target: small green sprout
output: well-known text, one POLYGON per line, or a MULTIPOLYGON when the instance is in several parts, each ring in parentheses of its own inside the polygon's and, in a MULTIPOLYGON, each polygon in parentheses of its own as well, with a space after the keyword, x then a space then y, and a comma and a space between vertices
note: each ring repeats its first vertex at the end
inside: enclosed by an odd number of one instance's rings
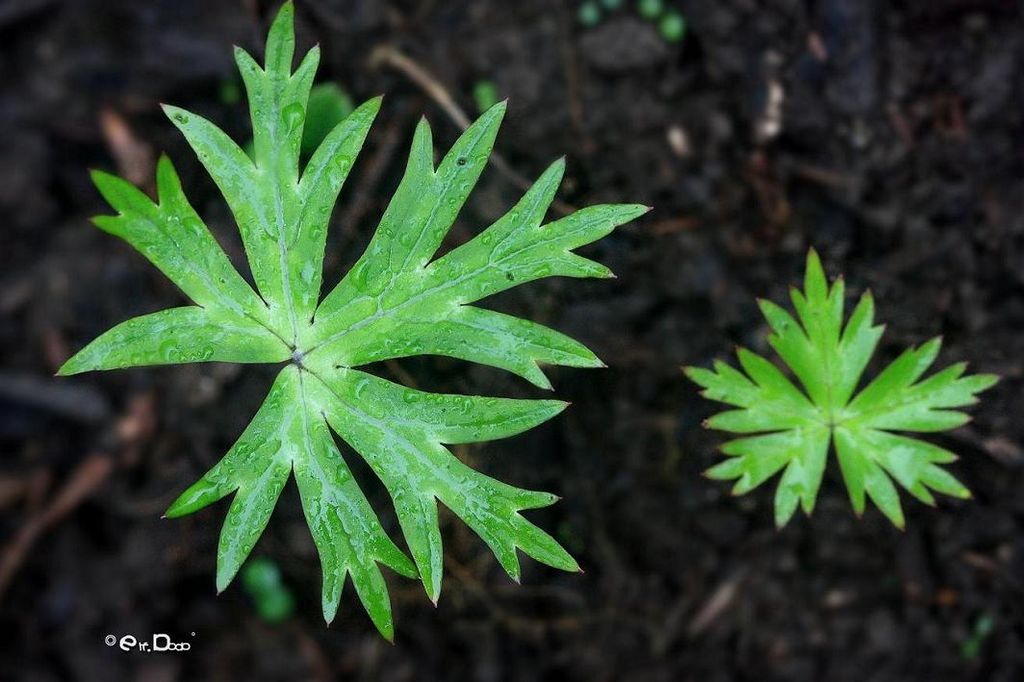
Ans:
POLYGON ((301 156, 308 159, 335 127, 350 115, 355 109, 351 97, 335 83, 325 83, 313 86, 309 95, 303 129, 301 148, 301 156))
POLYGON ((664 5, 663 0, 638 0, 637 5, 637 12, 642 18, 653 21, 659 18, 662 14, 664 10, 664 5))
POLYGON ((854 510, 859 515, 864 511, 866 494, 897 527, 904 527, 904 517, 894 480, 923 503, 935 504, 931 491, 968 499, 970 492, 941 466, 955 461, 955 455, 939 446, 895 432, 936 432, 958 427, 970 418, 953 409, 978 402, 975 395, 997 383, 997 376, 986 374, 963 376, 967 365, 961 362, 920 380, 937 357, 941 341, 937 338, 903 353, 857 394, 855 390, 884 330, 873 324, 874 304, 870 291, 864 294, 843 328, 844 284, 840 277, 830 288, 816 252, 809 251, 803 291, 790 290, 797 318, 770 301, 758 301, 772 331, 768 342, 799 381, 803 391, 770 361, 741 347, 736 354, 746 375, 723 362, 716 362, 713 370, 685 367, 686 374, 702 388, 704 397, 740 408, 716 414, 706 424, 713 429, 753 435, 728 442, 721 449, 729 458, 706 472, 711 479, 737 480, 732 493, 745 494, 783 469, 775 497, 775 522, 780 528, 790 520, 799 503, 808 516, 813 510, 831 444, 835 449, 854 510))
POLYGON ((221 82, 218 91, 220 103, 232 105, 240 102, 242 95, 240 84, 236 80, 232 79, 221 82))
POLYGON ((480 80, 474 84, 473 93, 473 97, 478 110, 481 113, 485 112, 494 106, 498 103, 498 93, 496 85, 491 80, 480 80))
POLYGON ((294 611, 294 597, 283 581, 279 567, 273 560, 267 557, 258 557, 247 561, 241 572, 242 584, 252 600, 261 618, 270 623, 279 623, 291 616, 294 611))
POLYGON ((577 14, 580 24, 585 27, 591 28, 599 24, 603 18, 601 6, 594 0, 588 0, 580 5, 577 14))
POLYGON ((995 628, 995 619, 990 613, 982 613, 976 620, 972 631, 969 637, 962 642, 960 651, 962 659, 969 660, 973 660, 977 658, 981 651, 983 644, 995 628))
POLYGON ((428 598, 436 604, 442 585, 443 553, 437 508, 439 502, 477 532, 512 579, 520 579, 520 551, 556 569, 578 571, 577 561, 521 512, 554 504, 556 495, 509 486, 474 470, 455 457, 447 445, 494 440, 521 433, 559 414, 566 402, 432 393, 405 387, 355 368, 381 361, 418 355, 446 356, 510 371, 542 389, 552 388, 540 365, 600 367, 604 364, 582 344, 548 327, 472 304, 524 283, 552 276, 611 278, 609 269, 574 252, 649 210, 641 205, 597 205, 545 224, 545 216, 563 176, 564 160, 554 162, 511 210, 471 240, 439 256, 437 252, 486 165, 506 106, 502 102, 487 110, 436 165, 431 129, 425 119, 417 124, 406 171, 367 249, 338 285, 321 301, 322 268, 330 213, 381 104, 379 97, 362 104, 329 132, 305 165, 299 159, 319 49, 314 47, 294 70, 293 5, 285 3, 269 31, 263 67, 239 47, 234 54, 248 94, 254 134, 251 157, 208 119, 176 107, 165 107, 225 197, 239 228, 257 291, 237 272, 188 200, 172 163, 164 156, 157 165, 157 201, 118 177, 97 171, 93 181, 118 215, 95 217, 96 226, 131 243, 196 303, 144 315, 116 325, 66 361, 60 375, 138 366, 201 362, 284 364, 259 411, 228 453, 169 507, 167 517, 188 515, 233 494, 217 551, 216 590, 225 590, 254 548, 288 479, 293 476, 323 569, 322 610, 327 623, 334 619, 347 576, 378 630, 388 639, 394 637, 391 604, 381 565, 422 582, 428 598), (412 560, 390 539, 352 474, 333 433, 363 458, 390 493, 412 560))
POLYGON ((668 11, 660 19, 658 25, 658 29, 661 36, 664 41, 670 43, 678 43, 684 38, 687 26, 685 19, 678 11, 668 11))

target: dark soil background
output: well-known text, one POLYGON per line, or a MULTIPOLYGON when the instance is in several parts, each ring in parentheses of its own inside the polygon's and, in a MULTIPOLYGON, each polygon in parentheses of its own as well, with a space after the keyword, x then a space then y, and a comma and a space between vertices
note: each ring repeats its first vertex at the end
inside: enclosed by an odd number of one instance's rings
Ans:
MULTIPOLYGON (((284 624, 265 623, 238 581, 218 598, 214 589, 215 548, 226 502, 182 520, 160 520, 168 503, 226 451, 263 400, 275 368, 205 365, 50 378, 65 357, 117 321, 184 302, 178 290, 128 246, 90 226, 86 218, 106 210, 87 177, 88 168, 114 169, 146 185, 161 150, 173 157, 195 204, 237 263, 245 262, 229 213, 188 147, 156 106, 169 101, 212 117, 241 141, 249 133, 229 47, 236 42, 259 54, 273 6, 253 1, 7 0, 0 2, 0 235, 0 678, 7 680, 858 680, 1024 680, 1024 427, 1020 411, 1024 350, 1024 16, 1012 0, 666 1, 690 22, 684 42, 670 46, 627 4, 591 29, 579 25, 576 3, 298 1, 299 45, 324 47, 320 79, 341 83, 357 101, 385 92, 384 108, 334 214, 326 280, 332 286, 365 245, 401 173, 415 121, 426 113, 440 148, 452 143, 459 128, 407 74, 370 56, 385 44, 404 53, 472 114, 474 82, 489 78, 511 105, 496 148, 518 172, 533 178, 561 153, 569 156, 562 199, 576 206, 605 201, 647 202, 655 211, 585 251, 615 269, 617 281, 542 281, 500 296, 492 306, 550 324, 584 341, 611 366, 605 370, 554 370, 555 395, 574 404, 555 421, 518 438, 458 452, 500 480, 559 493, 565 500, 532 516, 574 551, 587 573, 569 576, 525 560, 523 586, 512 585, 479 539, 449 515, 442 515, 447 574, 437 610, 415 582, 389 576, 398 632, 394 647, 379 637, 348 587, 336 623, 325 629, 319 609, 320 569, 292 486, 286 491, 254 555, 275 559, 298 603, 284 624), (898 532, 875 509, 856 520, 832 461, 812 520, 799 515, 780 533, 772 525, 773 482, 743 499, 702 476, 724 438, 699 426, 716 407, 700 399, 678 368, 727 356, 735 343, 766 350, 756 296, 784 300, 813 244, 833 275, 844 272, 852 295, 871 287, 888 328, 875 367, 909 345, 943 334, 942 365, 960 359, 1005 378, 975 409, 972 424, 934 439, 963 455, 953 469, 976 497, 929 507, 905 499, 909 528, 898 532), (156 632, 192 643, 188 653, 130 654, 105 646, 104 636, 156 632)), ((527 396, 538 392, 500 371, 429 357, 377 368, 434 390, 527 396)), ((512 204, 520 190, 493 168, 486 173, 448 240, 462 242, 512 204)), ((394 515, 380 485, 363 475, 371 500, 393 532, 394 515)))

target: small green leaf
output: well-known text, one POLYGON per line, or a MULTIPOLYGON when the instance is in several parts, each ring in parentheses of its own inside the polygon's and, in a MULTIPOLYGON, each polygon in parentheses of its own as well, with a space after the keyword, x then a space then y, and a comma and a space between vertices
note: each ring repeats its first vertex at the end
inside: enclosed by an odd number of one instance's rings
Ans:
POLYGON ((803 290, 791 290, 796 317, 772 302, 758 301, 771 330, 768 342, 799 381, 799 389, 774 364, 742 348, 737 353, 743 373, 719 361, 712 370, 685 367, 686 374, 703 389, 703 396, 738 408, 717 414, 707 421, 708 427, 736 433, 759 434, 726 443, 722 451, 730 458, 707 471, 712 479, 735 481, 734 494, 745 494, 782 470, 775 500, 775 521, 781 528, 800 505, 808 515, 812 512, 824 469, 830 441, 834 441, 836 452, 854 511, 862 515, 867 497, 900 529, 906 523, 894 481, 922 502, 934 504, 933 491, 965 499, 970 492, 941 466, 955 460, 954 454, 926 442, 890 432, 940 431, 962 425, 969 417, 954 409, 975 403, 977 394, 996 383, 994 375, 963 376, 965 365, 958 363, 921 381, 938 354, 939 339, 903 353, 855 396, 855 390, 883 332, 873 323, 874 301, 866 292, 843 327, 844 286, 841 278, 830 287, 816 252, 809 251, 803 290))
POLYGON ((294 598, 289 590, 283 583, 280 570, 274 561, 266 557, 258 557, 247 562, 242 571, 242 582, 255 604, 257 611, 264 620, 271 623, 278 623, 288 618, 294 610, 294 598))
POLYGON ((331 131, 354 111, 355 107, 349 95, 334 83, 326 83, 313 86, 310 92, 304 125, 301 146, 302 155, 307 158, 316 150, 331 131))
POLYGON ((684 38, 687 28, 687 23, 683 15, 676 11, 668 11, 658 20, 658 31, 664 41, 668 43, 678 43, 684 38))
POLYGON ((602 21, 602 15, 601 6, 594 0, 587 0, 579 6, 577 13, 578 20, 582 26, 589 28, 596 26, 602 21))
POLYGON ((497 88, 495 84, 489 80, 482 80, 475 83, 473 89, 473 97, 478 110, 481 114, 497 104, 499 100, 497 88))
POLYGON ((640 16, 648 20, 654 20, 661 16, 664 11, 664 0, 637 0, 637 11, 640 16))
POLYGON ((996 621, 993 615, 989 613, 982 613, 976 620, 970 636, 961 643, 961 656, 966 660, 972 660, 977 658, 986 640, 995 628, 996 621))

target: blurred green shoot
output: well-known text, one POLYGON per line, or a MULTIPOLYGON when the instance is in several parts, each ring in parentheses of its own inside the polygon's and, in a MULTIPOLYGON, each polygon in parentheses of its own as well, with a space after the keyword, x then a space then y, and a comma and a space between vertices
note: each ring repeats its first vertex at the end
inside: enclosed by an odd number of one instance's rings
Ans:
POLYGON ((971 634, 961 645, 961 657, 966 660, 973 660, 977 658, 985 641, 995 628, 995 619, 990 613, 983 613, 977 619, 971 634))
POLYGON ((491 81, 486 79, 475 82, 473 89, 473 97, 478 110, 481 113, 485 112, 498 103, 499 99, 498 91, 496 85, 491 81))
POLYGON ((668 11, 660 19, 658 25, 658 31, 664 41, 668 43, 679 43, 684 37, 686 32, 687 26, 685 18, 678 11, 668 11))
POLYGON ((572 552, 577 553, 582 553, 585 548, 585 543, 582 536, 571 522, 566 520, 558 523, 556 534, 559 541, 572 552))
POLYGON ((664 11, 664 5, 663 0, 638 0, 637 5, 637 13, 643 18, 649 20, 655 20, 659 18, 664 11))
POLYGON ((308 101, 301 145, 302 157, 309 158, 333 129, 353 112, 355 108, 352 100, 348 93, 334 83, 325 83, 314 86, 311 90, 308 101))
POLYGON ((227 105, 233 105, 241 102, 242 96, 242 90, 238 81, 234 79, 222 81, 218 92, 221 103, 227 105))
POLYGON ((595 0, 588 0, 580 5, 577 14, 579 22, 583 27, 591 28, 599 24, 603 18, 601 7, 595 0))
POLYGON ((242 582, 245 590, 251 598, 260 617, 267 622, 273 624, 281 622, 291 616, 294 610, 294 597, 283 582, 280 570, 276 562, 267 557, 257 557, 246 563, 242 571, 242 582))

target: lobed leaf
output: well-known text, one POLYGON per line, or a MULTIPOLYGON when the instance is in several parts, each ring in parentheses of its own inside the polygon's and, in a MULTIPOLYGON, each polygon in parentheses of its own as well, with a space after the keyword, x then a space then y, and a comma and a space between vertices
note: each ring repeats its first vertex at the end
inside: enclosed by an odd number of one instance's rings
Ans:
POLYGON ((737 353, 743 367, 748 371, 749 377, 722 362, 716 362, 714 372, 699 368, 686 368, 687 375, 696 383, 704 388, 702 395, 708 399, 726 403, 741 408, 717 414, 707 421, 707 427, 742 433, 752 433, 792 428, 814 427, 820 424, 821 415, 812 403, 773 365, 763 358, 745 349, 739 349, 737 353))
POLYGON ((934 360, 941 344, 940 339, 934 339, 920 348, 907 350, 872 381, 846 409, 849 423, 856 426, 906 431, 941 431, 960 426, 969 420, 966 414, 949 408, 968 406, 977 402, 976 394, 994 385, 998 379, 993 375, 962 376, 966 368, 966 363, 957 363, 923 381, 918 381, 934 360))
POLYGON ((364 255, 319 305, 326 232, 333 206, 380 106, 379 97, 362 104, 326 133, 303 167, 302 143, 319 51, 313 48, 294 70, 293 6, 286 2, 270 28, 263 66, 238 47, 235 56, 248 96, 254 132, 249 154, 210 121, 180 108, 165 107, 221 191, 237 223, 258 294, 238 274, 188 202, 170 162, 162 158, 158 168, 158 202, 114 176, 96 172, 95 183, 119 215, 97 218, 98 226, 126 239, 171 278, 197 305, 154 313, 117 325, 67 362, 61 373, 139 365, 206 360, 277 363, 288 360, 255 417, 227 454, 168 508, 167 517, 185 516, 232 494, 218 549, 216 588, 225 589, 251 553, 292 473, 323 569, 322 610, 328 624, 336 615, 346 578, 383 637, 394 637, 393 615, 382 566, 420 580, 435 603, 442 587, 443 553, 437 508, 440 501, 481 536, 510 577, 520 578, 519 551, 558 569, 578 571, 577 562, 549 535, 521 515, 527 510, 552 504, 557 496, 510 486, 471 469, 444 446, 510 437, 553 417, 566 407, 565 402, 438 394, 407 388, 353 368, 372 362, 421 354, 438 354, 506 369, 541 387, 551 388, 540 365, 604 366, 584 345, 550 328, 469 304, 505 289, 549 275, 609 277, 607 268, 572 252, 648 210, 633 205, 593 207, 544 225, 544 218, 562 177, 565 162, 556 161, 512 210, 472 240, 437 259, 435 254, 486 166, 506 105, 493 106, 463 133, 435 169, 432 135, 425 119, 416 128, 406 172, 364 255), (390 540, 338 449, 332 430, 365 460, 390 493, 412 560, 390 540))
POLYGON ((868 496, 898 528, 905 522, 894 480, 915 497, 931 505, 934 501, 931 491, 962 498, 970 496, 966 488, 940 466, 954 461, 952 453, 920 440, 894 434, 888 431, 941 431, 966 423, 968 416, 953 409, 976 402, 976 394, 996 383, 993 375, 962 376, 966 365, 957 364, 920 381, 939 353, 939 339, 903 353, 859 393, 853 394, 882 334, 882 327, 873 325, 874 303, 870 293, 864 293, 844 327, 843 323, 844 287, 841 278, 830 287, 816 252, 809 251, 803 290, 790 291, 796 317, 770 301, 758 301, 772 331, 768 342, 800 382, 802 392, 774 364, 744 349, 737 351, 743 372, 717 361, 713 369, 685 368, 687 375, 702 388, 705 397, 741 408, 717 414, 707 421, 708 427, 736 433, 762 433, 726 443, 722 451, 731 458, 709 469, 708 477, 736 481, 733 494, 744 494, 783 470, 775 499, 775 517, 778 527, 789 521, 799 504, 808 515, 812 513, 832 439, 854 510, 861 515, 868 496))
POLYGON ((235 269, 183 193, 180 180, 170 160, 162 155, 157 166, 158 201, 154 203, 142 192, 121 178, 99 171, 93 172, 92 177, 96 187, 119 215, 95 217, 92 221, 101 229, 124 239, 154 264, 190 298, 202 307, 223 309, 239 316, 247 316, 263 322, 267 322, 266 307, 235 269))

